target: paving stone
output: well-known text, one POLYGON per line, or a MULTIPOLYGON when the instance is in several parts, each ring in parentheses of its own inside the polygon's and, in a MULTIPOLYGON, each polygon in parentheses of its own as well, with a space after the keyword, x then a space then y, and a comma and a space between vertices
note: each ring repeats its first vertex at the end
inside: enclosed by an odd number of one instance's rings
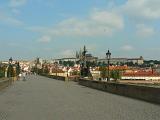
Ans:
POLYGON ((16 81, 13 86, 9 87, 2 91, 0 91, 0 120, 159 120, 160 116, 159 112, 160 110, 160 106, 158 105, 142 101, 121 96, 113 94, 81 86, 74 82, 65 82, 39 76, 32 75, 27 77, 27 81, 16 81))

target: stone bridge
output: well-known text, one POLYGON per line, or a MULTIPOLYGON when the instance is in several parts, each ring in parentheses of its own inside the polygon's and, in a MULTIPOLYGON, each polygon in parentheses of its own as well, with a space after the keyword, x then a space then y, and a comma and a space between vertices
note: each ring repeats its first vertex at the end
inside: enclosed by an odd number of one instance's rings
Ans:
POLYGON ((0 120, 160 120, 160 106, 155 104, 150 103, 138 100, 117 95, 93 89, 78 85, 76 82, 66 82, 39 76, 30 75, 32 76, 28 76, 26 81, 19 80, 21 81, 16 81, 13 85, 7 88, 0 91, 0 120))

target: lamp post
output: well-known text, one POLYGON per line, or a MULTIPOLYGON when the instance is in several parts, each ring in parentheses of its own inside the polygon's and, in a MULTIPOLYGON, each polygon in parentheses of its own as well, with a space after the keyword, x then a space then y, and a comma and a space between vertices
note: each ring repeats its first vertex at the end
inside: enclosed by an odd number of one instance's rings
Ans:
POLYGON ((109 67, 111 55, 110 51, 108 49, 108 53, 107 51, 106 55, 108 63, 108 72, 107 81, 111 81, 110 80, 109 67))
POLYGON ((7 74, 8 78, 9 76, 10 84, 12 84, 12 77, 13 73, 12 62, 13 61, 12 57, 10 57, 9 62, 8 71, 7 69, 8 74, 7 72, 8 76, 7 74))
POLYGON ((67 64, 67 79, 68 77, 68 76, 69 64, 67 64))
POLYGON ((55 62, 56 74, 56 79, 57 77, 58 67, 58 63, 56 62, 55 62))

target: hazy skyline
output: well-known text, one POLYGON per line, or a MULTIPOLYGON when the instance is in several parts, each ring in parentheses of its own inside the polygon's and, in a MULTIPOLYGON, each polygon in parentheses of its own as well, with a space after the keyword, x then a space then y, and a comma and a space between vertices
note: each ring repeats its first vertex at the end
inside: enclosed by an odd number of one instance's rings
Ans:
POLYGON ((142 56, 146 59, 156 59, 160 60, 160 46, 159 48, 160 40, 159 42, 160 34, 160 0, 0 0, 0 60, 7 60, 11 56, 16 59, 32 59, 36 57, 46 58, 51 59, 49 58, 73 57, 77 51, 85 45, 90 53, 103 59, 109 47, 113 57, 137 57, 142 56))

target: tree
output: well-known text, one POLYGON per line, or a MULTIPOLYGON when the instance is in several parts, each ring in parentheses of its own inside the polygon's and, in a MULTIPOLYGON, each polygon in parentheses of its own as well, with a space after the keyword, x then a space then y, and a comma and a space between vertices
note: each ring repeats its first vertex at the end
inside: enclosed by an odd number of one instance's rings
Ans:
POLYGON ((76 61, 76 64, 80 64, 80 61, 76 61))
POLYGON ((63 64, 65 66, 72 66, 73 67, 75 63, 74 61, 64 61, 63 64))
POLYGON ((121 71, 119 70, 112 70, 110 73, 110 77, 116 80, 117 81, 119 79, 121 79, 121 71))
POLYGON ((133 66, 134 65, 133 62, 127 62, 128 67, 129 66, 133 66))
POLYGON ((5 77, 5 72, 6 66, 0 66, 0 78, 5 77))
POLYGON ((86 61, 86 63, 88 66, 93 67, 97 66, 97 63, 94 61, 86 61))
POLYGON ((101 66, 102 64, 102 62, 98 62, 98 66, 101 66))
POLYGON ((49 74, 49 70, 47 66, 45 66, 44 69, 44 74, 49 74))
POLYGON ((61 65, 64 63, 60 60, 59 63, 61 65))
POLYGON ((77 71, 75 69, 72 73, 72 75, 79 75, 81 74, 77 71))
POLYGON ((101 66, 99 69, 101 78, 102 78, 104 79, 108 77, 107 72, 107 70, 105 66, 101 66))

